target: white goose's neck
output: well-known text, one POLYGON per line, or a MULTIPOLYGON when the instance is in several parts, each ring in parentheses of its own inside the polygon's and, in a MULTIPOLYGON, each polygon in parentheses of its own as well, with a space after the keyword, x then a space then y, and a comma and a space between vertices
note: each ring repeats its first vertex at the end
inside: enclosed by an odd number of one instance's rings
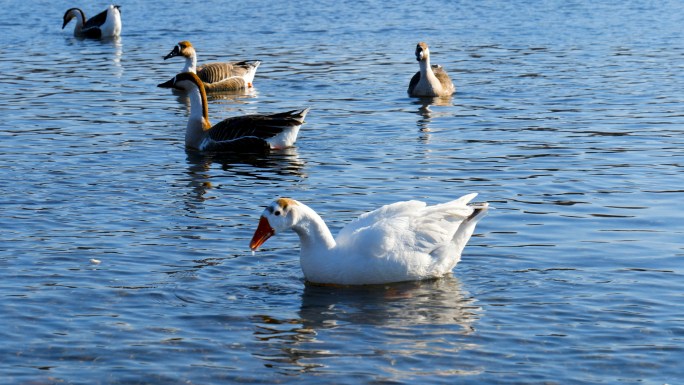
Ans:
POLYGON ((199 149, 202 141, 204 140, 204 131, 206 126, 209 125, 208 118, 205 114, 206 108, 205 104, 206 100, 202 95, 198 87, 192 87, 187 93, 190 100, 190 112, 188 122, 186 129, 185 142, 187 147, 199 149))
POLYGON ((301 246, 301 256, 316 256, 323 252, 331 249, 335 247, 336 243, 329 229, 321 217, 312 209, 307 206, 301 204, 297 207, 299 211, 299 217, 292 229, 299 235, 301 246))
POLYGON ((186 61, 185 60, 185 65, 182 71, 183 72, 189 72, 196 73, 197 60, 197 56, 195 52, 191 52, 193 53, 189 57, 185 57, 186 61))

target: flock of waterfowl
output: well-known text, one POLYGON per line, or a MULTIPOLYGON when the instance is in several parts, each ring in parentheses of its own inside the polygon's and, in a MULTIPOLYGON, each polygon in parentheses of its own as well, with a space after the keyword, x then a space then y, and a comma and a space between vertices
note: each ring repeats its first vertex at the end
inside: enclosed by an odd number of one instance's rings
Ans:
MULTIPOLYGON (((487 213, 488 203, 469 203, 478 194, 469 194, 455 200, 431 206, 419 201, 396 202, 364 214, 345 226, 335 238, 322 219, 314 210, 300 202, 289 198, 277 198, 263 212, 249 247, 254 251, 273 235, 291 229, 299 236, 301 244, 300 261, 305 278, 309 283, 345 285, 376 284, 436 278, 449 273, 459 261, 463 250, 478 222, 487 213)), ((181 40, 163 60, 178 56, 185 58, 185 64, 180 74, 157 86, 186 92, 190 100, 190 112, 185 137, 186 148, 211 152, 282 149, 294 145, 309 108, 273 114, 256 114, 229 118, 214 125, 209 122, 207 92, 246 89, 251 87, 260 61, 243 61, 197 65, 197 53, 190 42, 181 40)), ((455 93, 455 87, 445 70, 440 66, 431 64, 429 48, 425 42, 417 44, 415 53, 420 69, 409 81, 408 95, 422 97, 446 97, 455 93)), ((79 8, 71 8, 64 13, 63 30, 72 19, 76 19, 74 35, 81 38, 103 38, 120 36, 121 30, 121 15, 119 6, 111 5, 104 11, 88 20, 79 8)))

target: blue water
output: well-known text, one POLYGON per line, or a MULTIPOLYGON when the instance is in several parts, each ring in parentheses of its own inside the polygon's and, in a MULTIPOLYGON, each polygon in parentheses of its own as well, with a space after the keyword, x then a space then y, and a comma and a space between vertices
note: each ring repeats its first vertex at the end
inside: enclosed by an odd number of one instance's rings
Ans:
POLYGON ((679 1, 420 2, 415 3, 304 1, 289 4, 267 1, 182 3, 122 1, 123 35, 118 41, 78 41, 60 20, 67 7, 80 6, 91 16, 107 5, 5 0, 0 15, 0 114, 0 382, 11 384, 223 384, 227 383, 536 384, 674 384, 684 382, 684 256, 681 200, 684 196, 684 4, 679 1), (280 234, 253 256, 247 247, 262 208, 278 195, 305 201, 325 218, 334 233, 361 213, 395 201, 413 199, 436 203, 475 191, 494 208, 480 224, 452 275, 436 281, 345 289, 306 286, 299 268, 296 235, 280 234), (209 109, 213 121, 240 114, 312 107, 295 148, 265 156, 210 158, 184 151, 187 99, 155 87, 182 67, 180 60, 161 60, 179 40, 191 40, 203 61, 262 59, 252 92, 212 96, 209 109), (433 61, 446 67, 458 89, 452 99, 423 101, 407 97, 405 90, 417 66, 412 52, 418 40, 430 43, 433 61))

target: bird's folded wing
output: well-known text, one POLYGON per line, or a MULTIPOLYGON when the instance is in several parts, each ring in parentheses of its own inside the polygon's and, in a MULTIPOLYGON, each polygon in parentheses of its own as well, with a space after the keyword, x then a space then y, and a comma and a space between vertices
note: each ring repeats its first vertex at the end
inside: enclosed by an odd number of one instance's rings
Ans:
POLYGON ((83 31, 84 30, 95 27, 98 28, 102 26, 106 21, 107 15, 107 10, 102 11, 102 12, 87 20, 83 27, 83 31))
POLYGON ((270 119, 269 116, 257 115, 248 115, 244 116, 230 118, 220 122, 215 125, 209 130, 208 134, 211 139, 218 142, 238 139, 242 137, 252 137, 264 140, 272 137, 283 131, 284 127, 290 126, 290 122, 283 122, 282 119, 270 119))
POLYGON ((228 78, 245 76, 244 75, 247 71, 247 67, 238 64, 237 62, 217 62, 213 63, 208 63, 201 66, 197 69, 197 74, 204 83, 213 83, 222 81, 228 78))

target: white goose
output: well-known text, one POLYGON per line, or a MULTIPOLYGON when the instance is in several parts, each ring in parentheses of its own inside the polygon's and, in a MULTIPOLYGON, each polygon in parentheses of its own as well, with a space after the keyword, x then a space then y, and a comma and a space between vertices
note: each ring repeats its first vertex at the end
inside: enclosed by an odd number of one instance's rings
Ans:
POLYGON ((408 91, 409 95, 421 97, 444 97, 452 95, 455 91, 455 86, 446 72, 440 65, 431 65, 430 60, 430 55, 428 46, 424 41, 417 44, 415 52, 416 58, 419 63, 420 71, 415 74, 411 79, 409 84, 408 91))
POLYGON ((258 227, 250 243, 250 249, 255 250, 273 235, 291 229, 298 234, 301 242, 300 263, 306 280, 313 283, 348 285, 377 284, 435 278, 449 273, 459 261, 461 253, 472 234, 478 221, 484 216, 488 208, 488 203, 467 205, 478 194, 470 194, 450 202, 431 206, 419 201, 397 202, 363 214, 343 228, 335 239, 319 215, 311 208, 293 199, 281 198, 274 201, 263 211, 258 227))
POLYGON ((63 30, 72 19, 76 19, 76 23, 73 34, 77 37, 92 38, 97 39, 109 37, 118 37, 121 32, 121 18, 119 5, 110 5, 106 10, 87 20, 83 11, 78 8, 71 8, 66 11, 63 18, 63 24, 62 28, 63 30))
POLYGON ((181 56, 185 58, 185 65, 181 72, 195 72, 205 85, 205 89, 209 92, 216 91, 227 91, 238 90, 252 87, 253 82, 257 69, 261 62, 257 60, 253 61, 223 62, 207 63, 197 68, 197 55, 195 49, 189 41, 181 41, 172 49, 170 53, 164 56, 164 60, 177 56, 181 56))
POLYGON ((257 114, 228 118, 212 126, 208 117, 207 95, 202 82, 195 73, 186 72, 178 75, 167 82, 158 86, 166 88, 176 88, 186 91, 190 100, 190 116, 186 127, 185 142, 187 148, 203 151, 258 151, 272 149, 281 149, 292 146, 295 142, 300 128, 309 109, 297 110, 274 114, 257 114))

